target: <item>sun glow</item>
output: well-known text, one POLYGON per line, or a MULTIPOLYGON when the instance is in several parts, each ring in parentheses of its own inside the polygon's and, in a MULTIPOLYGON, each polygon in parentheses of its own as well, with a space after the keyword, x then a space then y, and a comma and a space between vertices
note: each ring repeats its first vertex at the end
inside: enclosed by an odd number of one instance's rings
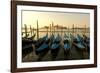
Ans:
POLYGON ((88 13, 77 13, 73 12, 75 13, 71 13, 65 12, 67 13, 63 12, 53 12, 39 11, 22 11, 22 26, 23 28, 25 23, 26 24, 28 28, 30 25, 35 28, 37 27, 37 21, 38 19, 39 28, 46 26, 50 26, 48 25, 52 24, 53 21, 54 25, 57 25, 67 27, 72 28, 73 23, 76 27, 85 27, 85 26, 89 27, 90 21, 90 14, 88 13))

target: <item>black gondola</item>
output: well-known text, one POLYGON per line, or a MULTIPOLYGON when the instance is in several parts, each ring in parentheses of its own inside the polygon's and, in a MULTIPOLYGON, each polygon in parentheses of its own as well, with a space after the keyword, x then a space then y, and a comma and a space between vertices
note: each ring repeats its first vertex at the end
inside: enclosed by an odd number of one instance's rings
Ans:
POLYGON ((30 45, 25 45, 27 46, 22 47, 22 57, 26 57, 25 56, 33 51, 33 47, 31 43, 30 45))
POLYGON ((60 48, 60 44, 61 38, 59 35, 59 33, 56 38, 53 38, 53 41, 51 45, 51 53, 52 59, 53 61, 56 57, 58 53, 60 48))
POLYGON ((34 36, 36 35, 32 36, 32 38, 28 38, 24 37, 22 39, 22 57, 26 57, 25 56, 33 51, 33 46, 31 45, 35 45, 37 41, 32 39, 34 37, 36 37, 34 36))
POLYGON ((33 40, 36 35, 35 33, 33 36, 26 38, 29 39, 33 40))
POLYGON ((85 34, 84 36, 83 34, 84 44, 87 48, 87 51, 90 52, 90 41, 89 36, 88 38, 85 34))
POLYGON ((45 37, 43 37, 41 41, 43 42, 40 44, 39 45, 38 43, 39 47, 35 49, 37 55, 48 51, 49 49, 49 39, 47 34, 45 37))
POLYGON ((32 44, 34 44, 38 41, 29 39, 23 38, 22 38, 22 47, 32 44))
POLYGON ((81 38, 81 37, 78 33, 77 35, 73 42, 74 46, 80 50, 86 50, 86 47, 84 45, 83 38, 81 38))
POLYGON ((68 55, 71 48, 70 40, 69 42, 70 37, 68 37, 65 33, 64 39, 63 43, 64 41, 64 45, 63 48, 64 46, 64 51, 65 55, 68 55))

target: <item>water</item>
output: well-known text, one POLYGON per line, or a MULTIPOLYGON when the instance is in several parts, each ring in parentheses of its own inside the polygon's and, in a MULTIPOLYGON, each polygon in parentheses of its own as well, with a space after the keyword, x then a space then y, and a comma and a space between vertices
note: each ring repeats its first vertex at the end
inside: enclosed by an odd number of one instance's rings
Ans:
MULTIPOLYGON (((89 29, 75 29, 73 32, 73 29, 65 30, 64 28, 63 30, 59 29, 51 30, 51 33, 49 29, 48 30, 46 29, 39 29, 39 38, 41 38, 47 34, 48 34, 49 38, 52 34, 53 33, 55 37, 59 34, 62 38, 63 38, 65 34, 69 35, 70 33, 74 35, 75 36, 78 34, 82 36, 84 34, 89 37, 90 35, 89 31, 90 33, 89 29), (48 32, 47 33, 47 31, 48 31, 48 32)), ((34 39, 37 40, 37 32, 35 30, 34 32, 36 35, 34 39)), ((28 29, 29 34, 28 32, 29 36, 30 38, 31 36, 30 29, 29 31, 28 29)), ((22 30, 22 32, 25 32, 25 30, 22 30)), ((25 36, 25 34, 22 35, 25 36)))

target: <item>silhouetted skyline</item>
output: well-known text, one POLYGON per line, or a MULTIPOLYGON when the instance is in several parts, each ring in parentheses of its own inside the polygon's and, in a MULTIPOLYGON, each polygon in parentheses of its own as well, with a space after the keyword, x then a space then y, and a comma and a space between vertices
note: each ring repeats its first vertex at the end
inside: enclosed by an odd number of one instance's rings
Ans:
POLYGON ((60 26, 72 28, 73 23, 75 27, 79 27, 82 28, 86 26, 87 27, 89 27, 90 21, 90 14, 88 13, 69 13, 65 12, 67 13, 63 12, 65 13, 61 12, 45 12, 41 11, 43 12, 39 11, 22 11, 22 27, 23 27, 25 23, 27 26, 31 26, 30 25, 35 28, 36 28, 37 24, 37 19, 38 21, 38 23, 40 28, 46 26, 50 26, 48 25, 52 24, 52 21, 54 25, 59 25, 60 26))

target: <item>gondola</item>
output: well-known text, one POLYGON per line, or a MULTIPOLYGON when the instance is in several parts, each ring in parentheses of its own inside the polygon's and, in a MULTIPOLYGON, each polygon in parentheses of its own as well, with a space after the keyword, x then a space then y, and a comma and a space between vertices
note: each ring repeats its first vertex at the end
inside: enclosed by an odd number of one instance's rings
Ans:
POLYGON ((33 46, 31 45, 36 45, 34 44, 38 41, 34 40, 25 38, 22 38, 22 57, 26 57, 25 56, 33 51, 33 46))
POLYGON ((77 41, 79 42, 83 42, 83 37, 81 37, 78 33, 77 36, 77 41))
POLYGON ((30 45, 23 46, 22 49, 22 57, 24 57, 33 51, 33 47, 31 43, 30 45))
POLYGON ((71 34, 70 34, 69 38, 72 40, 70 40, 72 44, 76 39, 76 37, 71 34))
POLYGON ((23 36, 23 32, 22 34, 22 38, 28 38, 29 36, 29 34, 23 36))
POLYGON ((87 51, 90 52, 90 38, 85 35, 83 35, 84 43, 84 44, 87 48, 87 51))
POLYGON ((64 42, 63 48, 64 46, 64 54, 67 55, 68 55, 71 48, 70 39, 69 41, 70 37, 69 37, 65 34, 63 44, 64 42))
POLYGON ((35 49, 36 54, 39 55, 39 54, 47 52, 49 49, 49 39, 47 34, 46 36, 41 39, 43 40, 42 44, 39 44, 39 47, 35 49))
POLYGON ((36 44, 35 45, 36 48, 38 48, 43 44, 46 39, 47 37, 48 39, 48 35, 44 36, 43 37, 38 39, 36 44))
POLYGON ((80 40, 81 44, 85 46, 86 49, 89 53, 90 49, 90 41, 89 37, 88 37, 85 35, 83 35, 83 37, 78 34, 79 35, 77 35, 80 40))
POLYGON ((24 38, 22 38, 22 47, 32 44, 34 44, 38 41, 35 40, 24 38))
POLYGON ((84 51, 86 51, 86 47, 84 45, 83 39, 78 33, 77 35, 74 39, 73 43, 75 47, 79 50, 84 51))
POLYGON ((55 59, 58 53, 60 48, 60 44, 61 38, 59 35, 59 33, 56 38, 53 38, 53 42, 52 42, 51 46, 50 50, 51 48, 51 52, 52 60, 54 60, 55 59))
POLYGON ((36 34, 32 35, 34 36, 29 37, 25 38, 27 37, 22 37, 22 45, 25 46, 31 44, 35 44, 36 43, 36 39, 35 41, 34 38, 36 34))
POLYGON ((53 38, 53 41, 51 46, 51 50, 55 50, 59 47, 61 39, 61 36, 60 38, 59 33, 56 38, 53 38))
POLYGON ((35 33, 33 36, 26 38, 29 39, 33 40, 36 35, 35 33))

